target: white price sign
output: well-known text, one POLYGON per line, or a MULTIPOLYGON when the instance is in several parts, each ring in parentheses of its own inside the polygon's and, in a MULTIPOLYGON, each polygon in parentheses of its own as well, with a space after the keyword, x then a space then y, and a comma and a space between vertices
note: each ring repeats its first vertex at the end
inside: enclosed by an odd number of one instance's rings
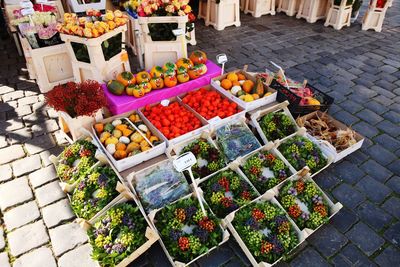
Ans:
POLYGON ((33 6, 32 2, 28 1, 21 1, 20 3, 20 7, 25 9, 26 8, 32 8, 33 6))
POLYGON ((212 118, 209 120, 207 121, 211 124, 214 124, 220 121, 222 119, 218 116, 217 116, 213 118, 212 118))
POLYGON ((179 172, 181 172, 188 169, 197 163, 197 159, 196 158, 192 152, 188 152, 183 154, 174 160, 173 163, 174 168, 179 172))
POLYGON ((220 54, 216 56, 216 61, 217 59, 218 64, 223 64, 227 62, 228 60, 226 54, 220 54))
POLYGON ((159 103, 163 106, 166 107, 169 105, 170 101, 168 100, 163 100, 159 103))
POLYGON ((26 8, 21 10, 21 14, 24 16, 31 15, 33 15, 35 11, 34 10, 33 8, 26 8))
POLYGON ((177 29, 172 30, 173 34, 176 36, 184 35, 185 34, 185 30, 181 28, 177 28, 177 29))
POLYGON ((36 3, 41 4, 47 4, 48 2, 48 0, 36 0, 36 3))

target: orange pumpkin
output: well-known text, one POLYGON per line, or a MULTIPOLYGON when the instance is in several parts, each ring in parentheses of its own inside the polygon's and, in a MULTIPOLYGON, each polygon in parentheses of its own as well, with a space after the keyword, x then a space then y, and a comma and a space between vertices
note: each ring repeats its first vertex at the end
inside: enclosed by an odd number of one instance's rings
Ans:
POLYGON ((152 78, 159 77, 163 77, 163 72, 164 72, 162 68, 163 67, 157 66, 155 66, 151 69, 150 74, 152 78))
POLYGON ((200 71, 199 73, 199 69, 194 67, 195 68, 193 68, 189 70, 188 71, 189 76, 191 80, 196 79, 201 76, 200 71))
POLYGON ((136 80, 138 84, 140 84, 144 82, 149 82, 151 78, 150 74, 148 72, 144 71, 137 73, 136 80))
POLYGON ((164 80, 160 77, 153 77, 150 81, 150 82, 152 89, 162 89, 164 86, 164 80))
POLYGON ((164 64, 163 69, 165 73, 166 71, 171 69, 175 71, 177 70, 177 65, 172 62, 168 62, 164 64))
POLYGON ((117 75, 116 80, 123 84, 125 86, 127 86, 131 84, 135 84, 136 82, 136 80, 134 76, 131 72, 126 72, 128 71, 124 72, 123 72, 117 75))
POLYGON ((197 68, 200 74, 201 75, 205 75, 203 74, 207 73, 207 66, 204 64, 199 64, 194 67, 197 68))
POLYGON ((186 58, 180 58, 176 63, 177 68, 179 69, 180 67, 184 67, 185 69, 189 69, 193 67, 194 65, 192 61, 190 59, 186 58))
POLYGON ((143 83, 139 84, 139 87, 143 89, 145 93, 149 93, 152 89, 152 87, 150 83, 151 82, 141 82, 143 83))
POLYGON ((164 77, 164 82, 165 86, 170 87, 168 88, 176 86, 178 81, 177 82, 177 77, 175 76, 168 76, 164 77))
POLYGON ((200 64, 205 64, 207 60, 207 56, 205 52, 198 50, 192 52, 189 58, 195 65, 200 64))
POLYGON ((134 97, 139 98, 144 96, 145 95, 145 91, 139 86, 138 85, 133 89, 133 93, 132 91, 134 97))
POLYGON ((190 76, 186 73, 182 73, 184 74, 179 74, 177 75, 177 79, 179 82, 180 83, 184 83, 190 80, 190 76))

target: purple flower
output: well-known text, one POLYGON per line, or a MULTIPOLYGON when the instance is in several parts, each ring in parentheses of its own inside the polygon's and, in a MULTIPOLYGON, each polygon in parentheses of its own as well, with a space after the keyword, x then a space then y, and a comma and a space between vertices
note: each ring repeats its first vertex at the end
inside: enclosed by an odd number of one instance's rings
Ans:
POLYGON ((282 215, 278 215, 277 217, 276 215, 275 221, 278 226, 282 224, 283 223, 288 221, 286 217, 287 216, 282 215))
POLYGON ((294 143, 299 147, 303 146, 304 144, 304 142, 302 141, 298 141, 294 143))
POLYGON ((223 188, 219 183, 214 183, 211 187, 212 192, 218 192, 224 189, 223 188))
POLYGON ((246 226, 250 226, 253 229, 257 230, 259 229, 259 225, 257 221, 252 217, 248 219, 245 223, 246 226))
POLYGON ((312 201, 316 204, 321 204, 323 203, 322 198, 322 197, 318 195, 314 195, 312 198, 312 201))
POLYGON ((297 190, 294 188, 292 187, 288 189, 288 194, 295 196, 297 195, 297 190))
POLYGON ((197 212, 197 208, 193 206, 189 206, 191 207, 187 207, 185 210, 187 217, 190 218, 197 212))
POLYGON ((262 175, 257 179, 261 182, 264 182, 268 180, 268 177, 267 177, 263 175, 262 175))
POLYGON ((101 187, 105 187, 107 185, 108 177, 104 174, 100 174, 100 176, 98 178, 98 183, 101 187))
POLYGON ((112 251, 117 253, 119 254, 124 252, 125 248, 121 243, 117 243, 112 246, 112 251))
POLYGON ((78 190, 83 191, 86 186, 85 182, 83 181, 81 181, 78 186, 78 190))
POLYGON ((182 235, 182 231, 178 230, 175 230, 173 228, 170 232, 170 236, 172 240, 177 241, 182 235))
POLYGON ((286 178, 287 176, 287 175, 285 171, 286 170, 281 169, 283 170, 279 170, 279 178, 286 178))
POLYGON ((207 242, 209 235, 208 231, 200 228, 196 228, 194 231, 194 235, 198 237, 202 243, 203 243, 207 242))
POLYGON ((270 242, 271 243, 273 244, 273 249, 274 253, 279 254, 283 253, 284 249, 283 246, 279 240, 275 235, 270 242))
POLYGON ((133 218, 131 218, 126 214, 125 213, 122 219, 122 223, 128 227, 130 229, 134 229, 135 225, 135 224, 132 219, 133 218))
POLYGON ((309 218, 309 213, 302 212, 304 213, 301 214, 301 218, 305 220, 306 222, 309 218))
POLYGON ((110 244, 105 244, 104 247, 103 247, 106 252, 106 253, 111 254, 112 252, 112 245, 110 244))
POLYGON ((265 160, 266 158, 266 156, 264 154, 260 153, 258 157, 260 158, 258 159, 265 160))

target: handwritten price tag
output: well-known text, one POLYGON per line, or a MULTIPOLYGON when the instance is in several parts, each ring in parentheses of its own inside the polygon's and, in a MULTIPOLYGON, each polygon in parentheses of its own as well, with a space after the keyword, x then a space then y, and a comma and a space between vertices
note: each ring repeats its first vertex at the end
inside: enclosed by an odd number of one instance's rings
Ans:
POLYGON ((188 169, 197 163, 197 159, 196 158, 192 152, 188 152, 183 154, 173 161, 173 165, 175 169, 179 172, 181 172, 188 169))
POLYGON ((33 15, 35 11, 34 10, 33 8, 26 8, 21 10, 21 14, 24 16, 31 15, 33 15))

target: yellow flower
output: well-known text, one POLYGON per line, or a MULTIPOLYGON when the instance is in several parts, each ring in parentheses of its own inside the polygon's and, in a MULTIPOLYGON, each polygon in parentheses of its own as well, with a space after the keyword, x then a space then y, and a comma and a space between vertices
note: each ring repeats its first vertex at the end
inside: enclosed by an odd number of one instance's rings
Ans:
POLYGON ((183 11, 184 11, 185 14, 189 14, 192 10, 191 6, 190 5, 186 5, 183 11))
POLYGON ((175 9, 173 5, 169 5, 165 7, 165 10, 170 13, 172 13, 176 10, 175 9))
POLYGON ((179 17, 180 16, 185 16, 186 15, 184 11, 180 10, 178 12, 179 17))
POLYGON ((144 12, 148 15, 150 15, 152 13, 152 9, 151 6, 145 6, 144 8, 144 12))

